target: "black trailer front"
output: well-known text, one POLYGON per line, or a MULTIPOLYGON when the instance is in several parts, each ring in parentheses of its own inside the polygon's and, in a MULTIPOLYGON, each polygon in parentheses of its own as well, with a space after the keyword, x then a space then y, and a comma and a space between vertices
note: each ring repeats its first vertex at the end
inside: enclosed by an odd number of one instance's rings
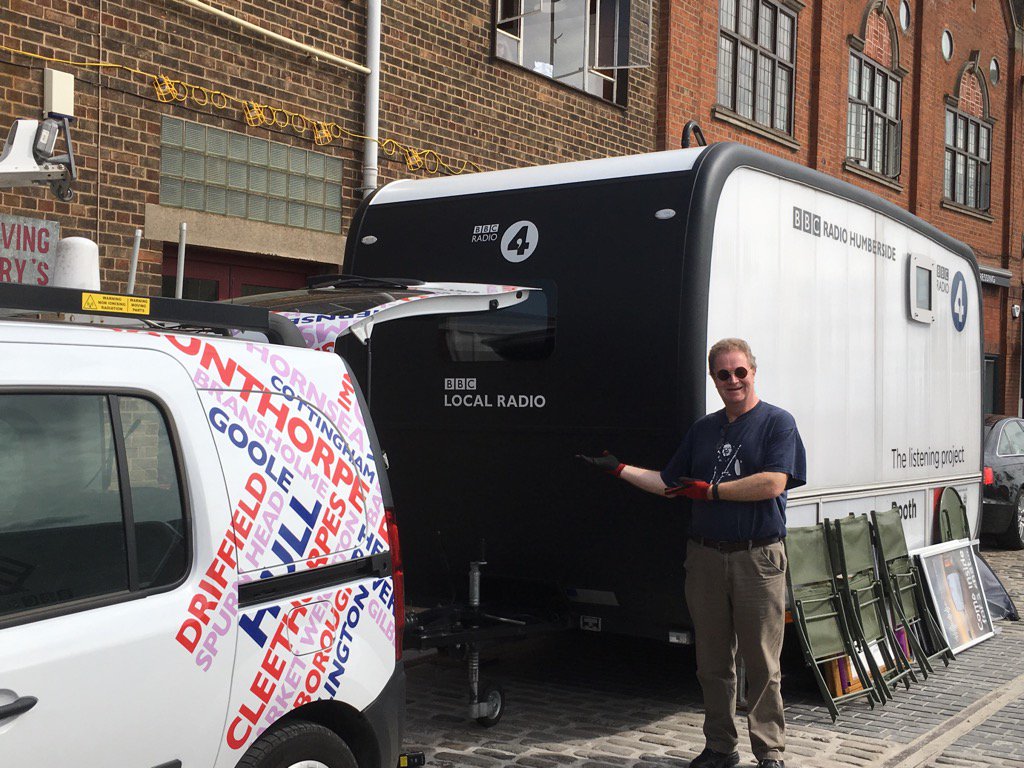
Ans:
MULTIPOLYGON (((458 194, 403 194, 404 181, 386 188, 361 208, 349 233, 346 271, 379 275, 426 274, 436 280, 482 280, 543 288, 525 304, 493 315, 417 319, 376 333, 372 352, 373 410, 393 472, 395 500, 400 506, 409 604, 423 606, 466 601, 463 575, 485 540, 487 555, 483 593, 530 611, 540 594, 556 593, 570 604, 578 627, 688 643, 691 624, 682 594, 688 504, 639 494, 624 484, 599 481, 573 456, 612 448, 631 463, 657 467, 675 450, 691 405, 680 391, 678 370, 703 369, 704 349, 680 357, 681 301, 687 219, 694 174, 690 167, 702 150, 675 154, 674 169, 649 167, 640 175, 568 180, 503 189, 474 188, 472 179, 457 179, 458 194)), ((417 191, 430 184, 442 192, 450 186, 440 182, 418 182, 417 191)))

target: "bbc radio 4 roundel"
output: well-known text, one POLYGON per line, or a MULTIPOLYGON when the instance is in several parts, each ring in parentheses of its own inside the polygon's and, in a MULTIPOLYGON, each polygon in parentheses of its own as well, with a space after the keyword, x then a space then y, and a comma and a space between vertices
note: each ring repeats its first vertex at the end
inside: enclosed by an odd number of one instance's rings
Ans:
POLYGON ((951 294, 951 307, 953 322, 955 327, 958 332, 962 332, 965 326, 968 312, 968 298, 965 280, 962 273, 958 271, 955 275, 953 280, 951 294))
POLYGON ((537 227, 532 221, 522 220, 513 224, 506 229, 501 239, 501 250, 504 257, 508 262, 517 263, 524 261, 530 257, 536 249, 539 239, 539 232, 537 227))

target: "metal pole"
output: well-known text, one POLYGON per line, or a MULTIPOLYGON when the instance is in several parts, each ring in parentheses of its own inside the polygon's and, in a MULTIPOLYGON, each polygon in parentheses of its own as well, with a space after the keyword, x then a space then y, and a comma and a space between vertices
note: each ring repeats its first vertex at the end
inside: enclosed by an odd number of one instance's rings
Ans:
POLYGON ((367 7, 367 66, 369 70, 366 80, 366 92, 364 110, 364 135, 369 138, 364 140, 364 150, 362 182, 362 193, 365 198, 376 189, 378 181, 378 151, 380 72, 382 24, 382 0, 369 0, 367 7))
POLYGON ((342 58, 271 31, 245 20, 213 7, 198 0, 180 0, 184 3, 226 20, 258 34, 263 35, 284 45, 292 47, 316 58, 327 60, 346 68, 364 74, 368 74, 368 68, 357 63, 342 58))
MULTIPOLYGON (((479 673, 480 665, 480 658, 479 647, 476 642, 471 642, 467 644, 468 656, 468 668, 470 703, 470 717, 479 717, 478 708, 480 703, 480 677, 479 673)), ((468 602, 471 609, 478 610, 480 605, 480 580, 481 576, 480 567, 482 563, 474 560, 470 563, 469 582, 469 597, 468 602)))
POLYGON ((181 221, 179 231, 179 237, 177 261, 176 283, 175 290, 175 298, 181 298, 183 293, 184 269, 187 224, 181 221))
POLYGON ((133 294, 136 280, 137 267, 142 233, 142 229, 138 228, 135 231, 133 248, 130 260, 128 281, 127 290, 127 294, 133 294))

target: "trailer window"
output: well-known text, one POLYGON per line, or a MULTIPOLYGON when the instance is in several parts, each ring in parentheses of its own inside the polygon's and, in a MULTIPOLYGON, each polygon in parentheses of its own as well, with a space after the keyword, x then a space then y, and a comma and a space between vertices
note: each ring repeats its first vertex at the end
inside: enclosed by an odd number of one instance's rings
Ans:
POLYGON ((931 271, 919 266, 915 268, 916 278, 916 304, 919 309, 931 310, 931 271))
POLYGON ((534 283, 547 283, 543 290, 531 292, 527 300, 513 307, 495 312, 478 313, 449 316, 441 320, 439 326, 442 354, 451 362, 517 361, 539 360, 549 358, 554 348, 555 324, 555 298, 554 285, 548 281, 530 281, 534 283))
POLYGON ((908 280, 910 317, 916 321, 926 323, 934 323, 934 274, 935 266, 931 259, 917 254, 911 254, 909 261, 909 271, 908 280))

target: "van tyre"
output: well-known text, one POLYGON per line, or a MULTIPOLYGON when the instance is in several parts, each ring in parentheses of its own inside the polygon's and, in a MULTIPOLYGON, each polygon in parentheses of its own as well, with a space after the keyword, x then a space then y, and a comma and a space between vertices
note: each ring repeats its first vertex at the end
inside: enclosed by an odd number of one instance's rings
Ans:
POLYGON ((1020 550, 1024 549, 1024 489, 1017 494, 1015 513, 1005 533, 1001 535, 999 543, 1005 548, 1013 550, 1020 550))
POLYGON ((480 694, 479 699, 480 703, 487 705, 488 711, 486 715, 476 718, 476 722, 484 727, 491 727, 497 724, 500 720, 504 712, 505 706, 505 695, 503 689, 500 685, 493 683, 489 683, 484 685, 480 694))
POLYGON ((267 732, 253 743, 238 764, 238 768, 359 768, 350 749, 338 735, 324 726, 307 721, 297 720, 267 732))

